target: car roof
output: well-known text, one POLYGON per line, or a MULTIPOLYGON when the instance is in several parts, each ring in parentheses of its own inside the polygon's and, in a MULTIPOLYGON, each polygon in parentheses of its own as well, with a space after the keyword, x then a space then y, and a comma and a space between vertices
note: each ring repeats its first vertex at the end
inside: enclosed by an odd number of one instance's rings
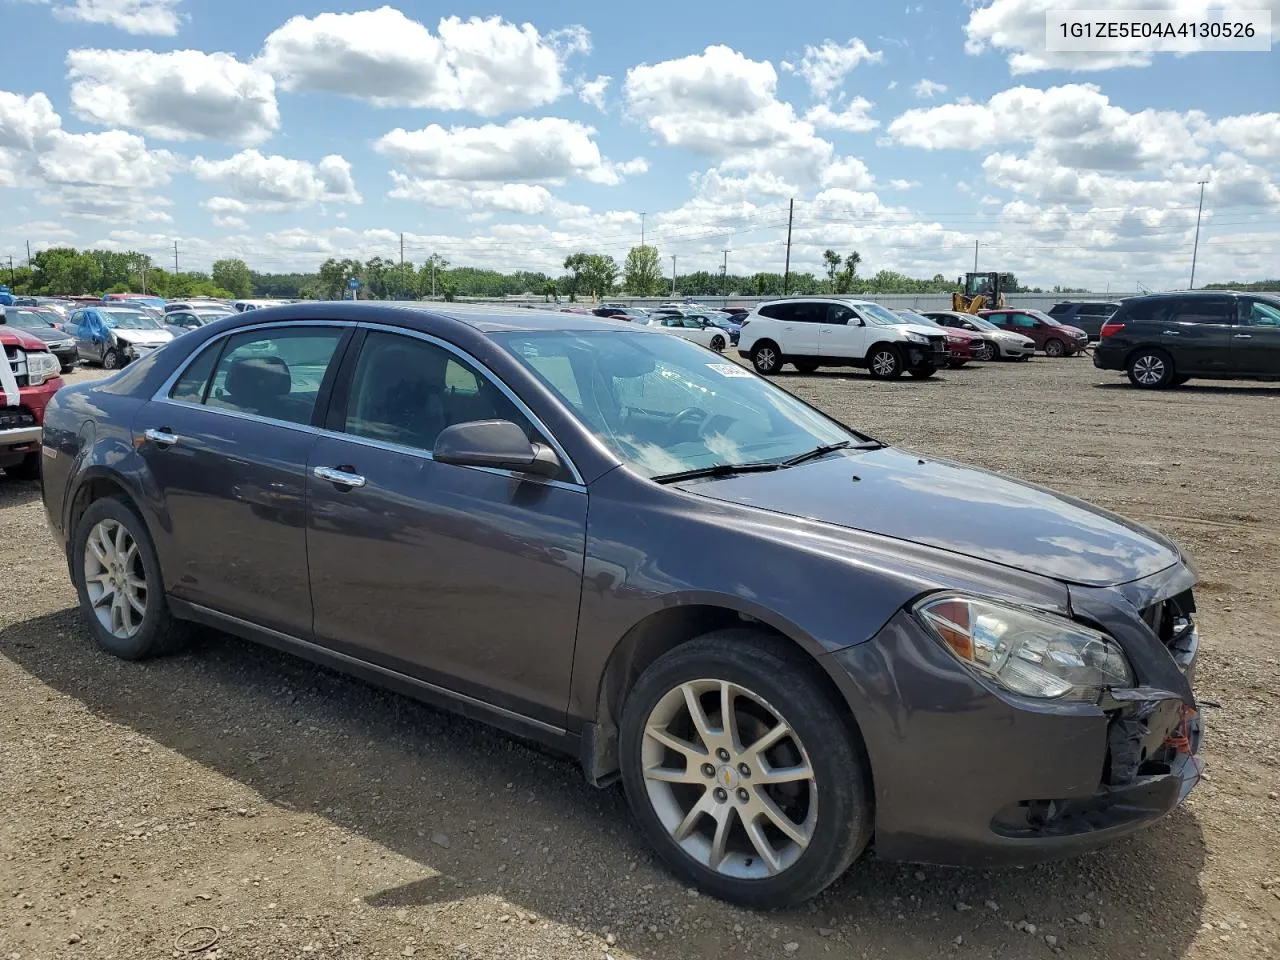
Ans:
POLYGON ((245 326, 274 322, 325 319, 388 324, 429 332, 451 324, 464 325, 482 334, 505 332, 580 331, 619 331, 620 324, 588 313, 582 314, 540 309, 481 304, 458 304, 438 303, 321 301, 277 306, 233 315, 245 326))

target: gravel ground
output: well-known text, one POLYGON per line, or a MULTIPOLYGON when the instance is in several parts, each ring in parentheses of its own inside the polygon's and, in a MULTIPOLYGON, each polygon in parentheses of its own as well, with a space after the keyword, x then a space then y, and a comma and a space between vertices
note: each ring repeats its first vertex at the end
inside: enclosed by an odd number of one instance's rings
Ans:
POLYGON ((875 436, 935 456, 955 457, 1063 489, 1149 523, 1180 541, 1199 565, 1203 646, 1198 693, 1221 706, 1206 708, 1208 778, 1187 803, 1155 828, 1102 853, 1043 867, 987 872, 883 864, 868 855, 817 902, 792 912, 751 913, 693 894, 655 864, 632 825, 620 791, 589 788, 573 764, 482 727, 276 653, 211 633, 181 657, 127 664, 95 651, 80 623, 63 561, 44 524, 37 485, 0 479, 0 559, 11 572, 0 605, 0 958, 106 957, 591 958, 845 957, 1263 957, 1280 955, 1280 523, 1276 514, 1280 388, 1196 383, 1171 393, 1140 394, 1082 360, 1037 360, 1029 364, 987 364, 917 382, 876 383, 860 372, 781 376, 778 383, 875 436))

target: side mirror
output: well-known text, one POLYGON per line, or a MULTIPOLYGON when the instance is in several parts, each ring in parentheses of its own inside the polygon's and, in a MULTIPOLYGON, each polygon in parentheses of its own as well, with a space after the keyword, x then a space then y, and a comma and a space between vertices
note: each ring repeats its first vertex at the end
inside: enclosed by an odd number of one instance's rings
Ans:
POLYGON ((530 443, 523 430, 514 423, 506 420, 483 420, 455 424, 444 429, 437 437, 433 451, 434 460, 444 463, 509 470, 541 477, 551 477, 559 472, 561 464, 554 451, 548 446, 530 443))

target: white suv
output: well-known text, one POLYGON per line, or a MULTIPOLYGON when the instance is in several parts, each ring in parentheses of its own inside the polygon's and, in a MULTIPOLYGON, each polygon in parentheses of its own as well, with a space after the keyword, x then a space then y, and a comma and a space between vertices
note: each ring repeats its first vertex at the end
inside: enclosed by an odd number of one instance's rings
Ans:
POLYGON ((918 378, 929 377, 948 360, 945 334, 939 328, 913 324, 875 302, 842 298, 806 297, 763 303, 744 318, 739 344, 739 354, 751 360, 756 371, 764 376, 776 373, 790 361, 801 373, 809 373, 821 366, 863 366, 877 379, 895 379, 905 371, 918 378))

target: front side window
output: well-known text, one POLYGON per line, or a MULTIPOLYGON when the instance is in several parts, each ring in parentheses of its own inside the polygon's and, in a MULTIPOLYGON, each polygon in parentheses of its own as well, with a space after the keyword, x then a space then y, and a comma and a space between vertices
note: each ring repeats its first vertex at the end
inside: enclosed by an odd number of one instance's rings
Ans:
POLYGON ((841 305, 829 305, 827 323, 835 325, 847 325, 849 321, 856 318, 855 312, 849 307, 841 305))
POLYGON ((1037 318, 1024 314, 1014 314, 1012 317, 1012 322, 1014 326, 1024 329, 1034 329, 1037 325, 1037 318))
POLYGON ((1240 299, 1239 304, 1239 313, 1241 322, 1248 325, 1257 326, 1280 327, 1280 302, 1271 302, 1259 300, 1250 300, 1240 299))
MULTIPOLYGON (((339 327, 301 327, 292 329, 274 329, 249 331, 228 338, 207 385, 202 391, 205 405, 213 408, 249 414, 302 425, 311 423, 322 381, 344 331, 339 327)), ((197 374, 189 369, 174 387, 195 391, 198 381, 197 374), (193 374, 191 385, 183 384, 188 372, 193 374)))
POLYGON ((410 336, 374 331, 365 340, 353 375, 343 432, 430 453, 440 432, 451 425, 481 420, 499 419, 514 422, 524 430, 532 442, 543 442, 527 419, 498 387, 466 362, 436 344, 410 336))
POLYGON ((737 364, 716 358, 687 341, 637 332, 559 332, 494 334, 496 339, 573 410, 582 424, 631 467, 649 477, 726 464, 784 461, 821 445, 863 439, 737 364))

